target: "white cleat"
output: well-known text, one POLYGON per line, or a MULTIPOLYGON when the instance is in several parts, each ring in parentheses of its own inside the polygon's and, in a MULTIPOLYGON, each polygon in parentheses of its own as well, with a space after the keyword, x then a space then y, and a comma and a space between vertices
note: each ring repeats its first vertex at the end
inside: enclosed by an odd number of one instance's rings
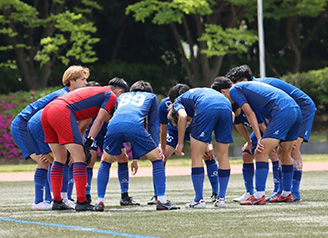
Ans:
POLYGON ((214 204, 214 208, 215 207, 225 208, 226 206, 225 199, 223 198, 219 198, 221 199, 216 200, 214 204))
POLYGON ((192 201, 192 202, 186 204, 185 207, 188 208, 202 209, 206 208, 206 204, 204 200, 200 200, 199 202, 192 201))
POLYGON ((241 197, 233 199, 233 201, 238 202, 246 201, 246 200, 251 196, 249 192, 245 192, 241 197))
POLYGON ((75 209, 75 204, 76 206, 75 202, 68 199, 64 199, 62 200, 64 204, 70 208, 75 209))
POLYGON ((51 210, 52 208, 52 203, 50 203, 50 204, 44 201, 42 202, 41 202, 37 204, 33 203, 32 205, 32 209, 35 210, 51 210))

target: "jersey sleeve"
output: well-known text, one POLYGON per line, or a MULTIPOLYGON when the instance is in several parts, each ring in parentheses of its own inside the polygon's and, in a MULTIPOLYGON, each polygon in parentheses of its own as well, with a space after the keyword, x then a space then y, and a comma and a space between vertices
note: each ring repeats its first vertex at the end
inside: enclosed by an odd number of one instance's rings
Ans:
POLYGON ((239 108, 240 107, 245 103, 247 103, 247 99, 246 99, 241 91, 241 89, 237 86, 236 85, 232 87, 229 91, 230 96, 234 102, 238 104, 239 108))
POLYGON ((113 107, 115 107, 116 102, 116 98, 115 94, 110 91, 109 91, 107 92, 106 93, 104 99, 101 105, 101 108, 105 109, 105 111, 106 109, 108 113, 109 112, 111 111, 113 107))
POLYGON ((152 100, 148 116, 148 130, 149 132, 156 144, 157 146, 159 143, 159 121, 158 110, 159 112, 158 105, 158 101, 156 95, 154 95, 152 99, 152 100))
POLYGON ((174 105, 174 110, 177 114, 180 109, 184 109, 185 111, 185 107, 182 105, 181 100, 181 95, 175 100, 174 105))

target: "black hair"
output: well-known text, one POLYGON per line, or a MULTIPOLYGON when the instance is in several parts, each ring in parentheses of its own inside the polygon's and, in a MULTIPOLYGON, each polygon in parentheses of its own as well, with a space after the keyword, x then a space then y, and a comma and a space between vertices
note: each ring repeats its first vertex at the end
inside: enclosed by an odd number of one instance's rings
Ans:
POLYGON ((178 84, 174 86, 170 88, 170 89, 168 93, 168 97, 169 96, 171 102, 173 103, 177 97, 189 90, 191 88, 187 85, 185 84, 178 84))
POLYGON ((109 86, 122 89, 123 90, 125 91, 123 92, 127 92, 129 91, 129 87, 127 83, 123 78, 115 77, 111 79, 108 83, 109 86))
POLYGON ((101 86, 101 84, 99 82, 95 81, 91 81, 87 82, 87 87, 93 86, 91 87, 96 86, 101 86))
POLYGON ((211 88, 219 92, 221 92, 221 89, 227 89, 231 88, 232 84, 232 82, 229 78, 221 76, 222 77, 219 77, 215 78, 213 84, 212 83, 211 88))
POLYGON ((144 92, 148 92, 153 93, 153 90, 151 84, 148 82, 142 81, 144 80, 140 80, 136 82, 131 86, 130 90, 132 93, 132 91, 136 92, 139 91, 144 92))
POLYGON ((235 67, 231 69, 227 72, 226 77, 230 79, 233 83, 237 83, 238 81, 242 81, 245 77, 248 81, 252 81, 253 75, 251 70, 249 66, 247 65, 240 65, 242 66, 235 67))

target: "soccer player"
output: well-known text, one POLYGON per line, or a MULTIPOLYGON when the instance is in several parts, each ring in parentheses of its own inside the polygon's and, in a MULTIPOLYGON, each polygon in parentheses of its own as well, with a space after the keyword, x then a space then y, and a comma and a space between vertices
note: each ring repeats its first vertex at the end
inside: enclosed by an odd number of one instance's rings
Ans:
MULTIPOLYGON (((279 155, 282 166, 282 192, 274 198, 270 199, 270 202, 293 202, 291 191, 293 171, 293 162, 291 158, 291 152, 294 142, 297 138, 297 134, 301 120, 301 112, 299 107, 293 99, 281 90, 264 83, 256 82, 239 82, 233 86, 230 79, 223 77, 217 77, 211 87, 220 92, 229 99, 232 104, 236 103, 245 113, 248 121, 251 125, 257 139, 257 144, 255 157, 256 163, 256 169, 255 173, 256 183, 256 193, 244 201, 239 202, 242 205, 262 205, 266 204, 265 195, 265 187, 269 169, 268 166, 268 157, 271 151, 279 145, 279 155), (269 120, 268 125, 263 135, 261 135, 256 115, 269 120)), ((251 149, 253 144, 249 143, 246 149, 251 149)))
MULTIPOLYGON (((246 192, 240 197, 232 199, 236 202, 246 201, 250 196, 254 194, 254 184, 253 180, 254 176, 254 164, 253 162, 255 157, 254 153, 257 145, 257 140, 253 131, 249 137, 247 129, 251 127, 244 112, 239 108, 235 110, 235 119, 234 123, 237 130, 245 139, 247 143, 243 146, 247 146, 249 142, 253 145, 251 150, 245 150, 243 147, 242 152, 243 166, 242 170, 245 188, 246 188, 246 192)), ((274 190, 270 196, 266 199, 267 201, 275 196, 275 194, 279 191, 280 181, 279 159, 277 153, 274 151, 272 151, 269 156, 271 160, 272 164, 273 178, 274 186, 274 190)), ((262 135, 265 130, 265 123, 266 121, 258 117, 258 123, 263 127, 259 129, 262 135)))
MULTIPOLYGON (((230 79, 234 82, 245 81, 257 81, 265 83, 280 89, 287 93, 291 97, 292 97, 299 106, 301 110, 302 114, 302 120, 299 129, 298 133, 298 137, 292 149, 291 154, 294 164, 294 171, 292 189, 292 195, 294 201, 301 201, 300 188, 300 183, 302 175, 303 161, 302 156, 300 150, 301 145, 304 141, 308 143, 310 136, 314 117, 316 109, 315 105, 312 99, 306 94, 303 91, 292 85, 279 79, 270 77, 264 78, 254 78, 251 71, 250 67, 246 65, 241 65, 243 66, 236 67, 230 70, 228 74, 230 79)), ((278 191, 274 196, 278 195, 282 191, 278 191)))
MULTIPOLYGON (((128 194, 129 179, 128 162, 128 158, 124 145, 122 149, 123 153, 121 157, 117 158, 118 162, 118 178, 120 183, 121 191, 121 196, 120 205, 124 206, 127 205, 141 205, 134 201, 128 194)), ((97 142, 96 146, 91 146, 91 162, 87 167, 88 181, 86 189, 86 198, 89 203, 91 203, 91 196, 90 192, 93 173, 93 168, 97 158, 97 152, 98 148, 103 151, 104 138, 107 132, 108 123, 104 122, 102 127, 95 139, 97 142)), ((121 78, 115 77, 109 81, 109 85, 125 88, 124 91, 125 92, 129 91, 129 87, 125 80, 121 78)), ((98 196, 105 195, 106 186, 108 182, 103 182, 98 175, 97 184, 98 196)), ((83 135, 84 141, 86 141, 91 127, 93 122, 91 122, 83 135)), ((100 168, 101 173, 107 173, 107 170, 109 176, 109 168, 108 171, 102 162, 100 168)), ((93 85, 96 86, 101 86, 99 85, 93 85)))
MULTIPOLYGON (((157 210, 174 210, 180 208, 167 201, 165 195, 165 184, 166 180, 163 160, 163 155, 160 148, 158 147, 159 137, 158 104, 157 98, 152 89, 151 85, 147 82, 141 81, 136 81, 131 87, 129 93, 125 93, 119 96, 117 100, 116 109, 113 117, 109 122, 104 143, 104 150, 101 161, 101 166, 108 167, 102 173, 103 169, 99 168, 98 175, 98 180, 104 180, 104 184, 107 184, 109 174, 107 173, 115 157, 122 155, 122 144, 125 142, 130 142, 132 148, 133 158, 138 158, 144 155, 152 162, 153 168, 153 178, 157 193, 157 210), (148 132, 144 127, 144 122, 146 117, 148 117, 148 132)), ((98 201, 95 207, 95 211, 104 211, 104 195, 98 196, 98 201)), ((133 160, 131 166, 132 170, 136 171, 137 167, 136 160, 133 160)))
MULTIPOLYGON (((48 104, 56 98, 78 88, 86 86, 89 73, 89 69, 81 66, 73 65, 68 68, 64 73, 62 78, 62 82, 65 87, 47 95, 36 101, 30 104, 26 107, 16 116, 11 125, 11 133, 15 141, 21 150, 25 159, 31 159, 38 163, 38 166, 35 172, 34 178, 35 192, 35 199, 32 205, 32 209, 40 210, 51 209, 51 204, 44 202, 43 195, 43 189, 46 184, 49 164, 46 158, 37 152, 37 155, 33 144, 33 140, 28 131, 28 123, 31 118, 48 104)), ((46 192, 46 200, 52 201, 48 186, 46 192)))
MULTIPOLYGON (((172 102, 171 100, 175 100, 175 98, 190 89, 188 85, 184 84, 178 84, 169 89, 168 97, 163 99, 160 104, 159 109, 160 136, 160 142, 161 148, 165 157, 164 165, 173 153, 178 142, 178 129, 171 124, 167 117, 168 113, 168 109, 172 102)), ((218 166, 214 157, 213 149, 211 149, 210 153, 204 155, 204 160, 207 168, 207 172, 208 178, 211 184, 212 190, 212 202, 215 202, 218 194, 218 166)), ((190 141, 190 136, 191 128, 187 126, 184 140, 190 141)), ((156 192, 154 190, 155 194, 148 203, 147 205, 156 204, 157 200, 156 196, 156 192)))
POLYGON ((87 177, 86 166, 90 161, 91 157, 90 148, 93 143, 96 143, 94 139, 97 135, 104 121, 108 121, 112 115, 112 111, 115 105, 117 96, 124 92, 124 88, 116 87, 110 85, 102 87, 92 87, 82 88, 69 93, 58 98, 53 101, 46 106, 41 116, 41 121, 45 134, 45 140, 49 145, 54 155, 54 162, 50 172, 51 184, 54 198, 52 210, 60 210, 67 209, 63 203, 60 192, 62 184, 63 169, 67 154, 67 150, 69 151, 73 160, 73 174, 75 183, 77 198, 77 202, 75 208, 76 211, 80 211, 93 210, 93 206, 86 201, 86 191, 87 177), (82 121, 86 119, 94 117, 96 117, 91 128, 87 139, 83 147, 83 139, 78 126, 78 121, 82 121))
POLYGON ((173 124, 178 126, 178 142, 175 148, 176 155, 183 156, 183 144, 185 133, 187 126, 188 118, 192 119, 191 124, 190 141, 192 165, 191 174, 193 184, 195 192, 195 196, 194 200, 184 206, 187 208, 205 208, 206 204, 203 198, 203 185, 204 179, 203 156, 207 152, 212 141, 212 133, 214 130, 215 136, 215 150, 219 165, 218 174, 219 178, 220 190, 214 205, 216 207, 225 207, 225 199, 226 191, 230 175, 230 164, 228 154, 229 144, 233 142, 232 133, 233 116, 231 104, 223 95, 210 88, 195 88, 188 91, 179 96, 171 107, 168 116, 173 124))

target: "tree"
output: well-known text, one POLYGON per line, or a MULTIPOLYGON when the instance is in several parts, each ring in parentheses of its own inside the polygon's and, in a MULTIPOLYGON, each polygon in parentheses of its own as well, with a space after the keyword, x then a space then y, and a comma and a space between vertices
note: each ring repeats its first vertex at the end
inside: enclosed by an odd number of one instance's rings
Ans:
POLYGON ((168 1, 144 0, 128 6, 126 10, 126 14, 133 14, 135 20, 145 22, 146 18, 152 17, 152 23, 159 25, 169 25, 177 44, 181 57, 190 85, 194 87, 201 86, 209 86, 218 74, 222 63, 223 57, 228 54, 238 54, 247 51, 247 45, 253 44, 257 39, 256 34, 244 28, 241 21, 247 12, 247 6, 253 6, 255 1, 235 0, 224 1, 202 0, 176 0, 168 1))
POLYGON ((93 49, 93 45, 100 40, 91 36, 97 31, 93 24, 86 16, 90 15, 92 9, 100 9, 99 5, 91 0, 75 1, 57 0, 31 1, 9 0, 4 0, 0 2, 0 21, 1 25, 0 32, 1 39, 0 51, 2 51, 2 61, 0 66, 7 67, 18 68, 28 89, 42 89, 46 87, 48 78, 51 72, 51 69, 57 60, 60 60, 63 64, 68 65, 72 59, 79 63, 91 63, 96 62, 97 58, 93 49))
POLYGON ((284 34, 286 38, 287 42, 284 43, 287 47, 278 50, 281 52, 290 53, 290 72, 295 73, 299 71, 303 52, 312 40, 320 28, 328 22, 328 16, 327 12, 328 2, 327 0, 266 0, 264 3, 264 18, 271 18, 281 23, 279 28, 284 30, 284 34))

